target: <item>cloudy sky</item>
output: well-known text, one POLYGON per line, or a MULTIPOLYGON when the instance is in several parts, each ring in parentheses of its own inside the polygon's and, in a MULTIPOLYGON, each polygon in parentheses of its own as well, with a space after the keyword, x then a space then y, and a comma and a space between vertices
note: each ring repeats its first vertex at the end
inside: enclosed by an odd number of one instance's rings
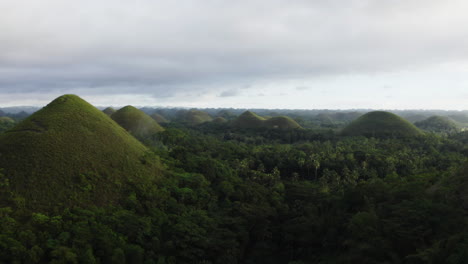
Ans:
POLYGON ((0 0, 0 106, 29 105, 43 105, 61 94, 74 93, 96 105, 115 105, 209 107, 335 109, 365 108, 386 109, 468 109, 468 1, 462 0, 230 0, 40 0, 0 0))

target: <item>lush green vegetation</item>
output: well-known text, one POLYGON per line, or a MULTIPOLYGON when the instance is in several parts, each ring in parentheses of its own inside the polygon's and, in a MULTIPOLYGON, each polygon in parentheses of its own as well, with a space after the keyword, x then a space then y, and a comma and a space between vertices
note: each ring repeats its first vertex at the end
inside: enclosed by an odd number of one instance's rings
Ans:
POLYGON ((5 116, 1 116, 0 119, 0 133, 5 131, 11 128, 15 125, 15 120, 12 119, 12 118, 5 116))
MULTIPOLYGON (((146 148, 133 139, 131 146, 149 152, 144 158, 128 161, 128 166, 156 166, 145 175, 161 175, 156 183, 142 176, 117 190, 122 196, 113 204, 89 203, 88 197, 80 193, 75 199, 83 201, 72 206, 26 207, 21 203, 31 198, 8 200, 0 210, 0 262, 11 263, 200 263, 466 263, 468 248, 467 210, 468 206, 468 166, 464 167, 468 153, 468 133, 463 132, 445 136, 418 133, 410 137, 348 137, 329 129, 303 129, 283 130, 266 128, 236 128, 225 122, 206 122, 198 126, 177 122, 165 124, 165 130, 154 134, 145 140, 146 148), (150 156, 158 156, 165 168, 155 164, 150 156)), ((122 134, 122 140, 131 141, 128 134, 102 113, 80 101, 80 113, 66 114, 67 121, 93 116, 122 134)), ((81 128, 92 121, 68 123, 63 120, 65 126, 78 130, 73 136, 84 142, 100 135, 81 128)), ((18 191, 11 187, 16 176, 6 169, 0 175, 0 191, 15 195, 18 191)), ((30 127, 36 115, 52 119, 57 113, 52 109, 48 112, 40 111, 15 128, 30 127)), ((93 159, 104 166, 114 166, 122 161, 113 157, 113 164, 94 154, 93 159)), ((19 131, 6 133, 17 148, 21 148, 22 137, 14 136, 19 131)), ((99 140, 89 142, 97 145, 86 156, 109 146, 99 140)), ((86 150, 62 146, 61 156, 86 150)), ((74 176, 75 167, 70 167, 57 178, 74 176)), ((46 169, 51 163, 38 163, 36 171, 46 169)), ((30 156, 18 158, 18 163, 28 164, 30 156)), ((43 148, 35 156, 51 154, 43 148)), ((116 142, 112 147, 116 153, 120 153, 116 142)), ((86 185, 94 190, 95 182, 86 185)), ((63 125, 43 131, 57 130, 63 125)), ((48 184, 55 178, 45 178, 48 184)), ((53 135, 60 138, 61 130, 53 135)), ((73 108, 65 103, 62 107, 73 108)), ((57 199, 54 204, 63 202, 57 199)))
POLYGON ((348 136, 363 136, 384 138, 389 137, 410 137, 422 134, 420 130, 412 124, 404 119, 390 112, 378 111, 373 111, 362 116, 352 122, 342 130, 342 134, 348 136))
POLYGON ((156 133, 164 130, 156 121, 146 114, 140 110, 132 106, 127 106, 120 109, 111 116, 111 118, 137 138, 144 139, 156 133))

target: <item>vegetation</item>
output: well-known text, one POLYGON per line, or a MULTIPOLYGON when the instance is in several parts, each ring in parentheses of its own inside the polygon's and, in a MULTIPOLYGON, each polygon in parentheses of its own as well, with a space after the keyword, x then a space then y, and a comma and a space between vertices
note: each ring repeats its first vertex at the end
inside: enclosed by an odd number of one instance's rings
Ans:
POLYGON ((132 106, 127 106, 120 109, 111 116, 111 118, 137 138, 144 139, 149 137, 159 132, 164 130, 156 121, 146 114, 140 110, 132 106))
POLYGON ((357 136, 378 137, 382 138, 389 137, 409 137, 421 135, 423 133, 412 124, 397 115, 388 112, 380 111, 372 111, 358 118, 343 129, 341 133, 347 136, 357 136))
MULTIPOLYGON (((0 148, 0 158, 16 149, 11 160, 27 168, 31 162, 35 167, 29 170, 27 179, 35 179, 36 175, 48 183, 36 187, 38 180, 28 186, 36 195, 27 197, 16 183, 18 174, 11 175, 11 169, 0 170, 0 193, 4 196, 0 210, 0 262, 8 263, 305 263, 464 263, 467 258, 468 162, 468 132, 460 132, 445 136, 434 133, 419 133, 415 136, 344 137, 332 128, 280 130, 266 127, 236 128, 227 123, 207 122, 197 126, 177 121, 165 124, 166 129, 144 140, 146 148, 101 112, 74 96, 67 96, 43 109, 0 137, 0 146, 14 140, 7 148, 0 148), (50 197, 48 207, 41 207, 31 201, 50 192, 49 187, 56 192, 64 190, 75 199, 73 203, 61 205, 68 197, 50 197), (89 169, 104 177, 85 177, 83 181, 72 181, 80 170, 78 165, 89 169), (25 148, 36 141, 49 140, 49 146, 25 148), (105 181, 108 191, 97 187, 96 178, 105 181), (105 202, 110 191, 115 193, 115 202, 105 202), (54 141, 47 137, 41 138, 37 135, 48 134, 54 137, 54 141), (19 127, 42 131, 17 131, 19 127), (63 157, 51 159, 58 150, 63 157), (157 164, 157 156, 165 166, 157 164), (55 170, 61 172, 47 176, 55 170)), ((9 167, 9 162, 0 165, 9 167)))
POLYGON ((15 125, 15 120, 14 120, 11 118, 6 116, 2 116, 1 118, 0 116, 0 133, 1 133, 11 128, 15 125))

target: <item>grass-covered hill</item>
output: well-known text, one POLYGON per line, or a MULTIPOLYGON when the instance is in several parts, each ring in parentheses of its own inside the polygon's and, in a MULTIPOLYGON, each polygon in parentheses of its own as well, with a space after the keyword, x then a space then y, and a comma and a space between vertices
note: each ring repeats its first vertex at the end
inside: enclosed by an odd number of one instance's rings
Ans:
POLYGON ((165 117, 158 113, 154 113, 150 116, 159 124, 167 123, 169 122, 165 117))
POLYGON ((55 207, 84 206, 100 206, 118 203, 124 194, 123 190, 129 181, 135 184, 157 177, 159 169, 156 160, 147 156, 147 148, 105 114, 77 96, 73 95, 65 95, 56 99, 45 107, 27 118, 10 130, 0 135, 0 165, 6 178, 2 179, 3 188, 7 182, 8 188, 0 190, 1 197, 0 204, 11 203, 12 200, 38 210, 49 210, 55 207))
POLYGON ((444 116, 432 116, 422 121, 416 122, 415 121, 415 126, 426 131, 437 133, 454 133, 460 130, 456 122, 452 119, 448 117, 444 116))
POLYGON ((228 121, 223 117, 216 117, 212 122, 220 124, 221 123, 225 123, 228 121))
POLYGON ((177 115, 179 120, 180 121, 189 125, 198 125, 203 123, 212 121, 214 119, 207 113, 199 110, 193 109, 189 110, 183 110, 179 111, 177 115))
POLYGON ((1 116, 0 119, 0 133, 1 133, 13 127, 15 123, 15 122, 12 118, 5 116, 1 116))
POLYGON ((233 120, 232 124, 234 127, 241 128, 258 128, 263 127, 263 123, 266 119, 250 111, 246 111, 243 113, 235 119, 233 120))
POLYGON ((409 137, 423 134, 418 128, 406 120, 392 113, 383 111, 374 111, 365 114, 352 122, 342 130, 341 134, 347 136, 357 136, 380 137, 409 137))
POLYGON ((127 106, 120 109, 111 116, 111 118, 137 138, 143 139, 155 134, 164 130, 155 120, 146 114, 142 111, 132 106, 127 106))
POLYGON ((104 109, 103 112, 109 116, 112 116, 116 111, 115 109, 111 107, 108 107, 104 109))
POLYGON ((296 129, 302 128, 298 123, 289 117, 285 116, 280 116, 276 117, 273 117, 263 121, 263 126, 268 128, 281 129, 283 130, 296 129))
POLYGON ((297 122, 290 118, 285 116, 272 117, 267 119, 256 114, 250 111, 246 111, 237 118, 233 120, 232 125, 237 128, 260 128, 283 129, 296 129, 301 127, 297 122))

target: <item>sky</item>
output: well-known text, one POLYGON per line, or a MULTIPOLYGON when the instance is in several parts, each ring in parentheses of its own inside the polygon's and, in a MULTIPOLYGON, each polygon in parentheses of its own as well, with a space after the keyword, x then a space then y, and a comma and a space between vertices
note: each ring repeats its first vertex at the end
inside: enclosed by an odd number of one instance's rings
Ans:
POLYGON ((98 0, 0 0, 0 107, 24 105, 42 106, 63 94, 76 94, 95 105, 104 106, 113 105, 204 107, 320 109, 438 109, 457 110, 468 109, 468 1, 458 0, 233 0, 98 0))

